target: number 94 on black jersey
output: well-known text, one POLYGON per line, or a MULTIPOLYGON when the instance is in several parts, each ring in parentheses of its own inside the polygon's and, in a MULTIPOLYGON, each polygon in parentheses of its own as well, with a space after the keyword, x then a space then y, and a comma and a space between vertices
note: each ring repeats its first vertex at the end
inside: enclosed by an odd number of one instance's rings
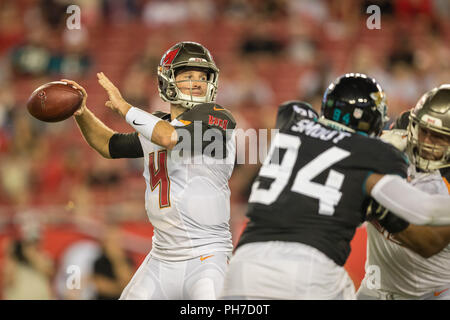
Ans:
POLYGON ((296 111, 292 105, 280 107, 279 114, 283 114, 283 121, 276 121, 279 132, 272 141, 271 147, 264 163, 252 187, 247 215, 250 220, 239 241, 238 246, 251 242, 266 241, 291 241, 303 243, 312 246, 324 253, 339 265, 344 265, 350 251, 350 242, 357 228, 365 219, 366 208, 370 199, 364 188, 366 178, 372 173, 397 174, 406 178, 407 161, 404 155, 390 145, 376 138, 372 138, 362 134, 336 130, 322 123, 317 119, 296 111))

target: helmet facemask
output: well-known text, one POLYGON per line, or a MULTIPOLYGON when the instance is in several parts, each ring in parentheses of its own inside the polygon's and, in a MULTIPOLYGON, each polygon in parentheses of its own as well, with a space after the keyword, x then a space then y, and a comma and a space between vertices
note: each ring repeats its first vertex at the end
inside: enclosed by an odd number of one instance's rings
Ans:
POLYGON ((408 129, 407 150, 408 155, 415 166, 424 171, 430 171, 450 167, 450 85, 444 84, 425 93, 419 100, 414 108, 410 113, 408 129))
POLYGON ((190 70, 201 71, 206 73, 206 80, 175 80, 175 90, 179 100, 182 101, 179 103, 184 106, 194 104, 214 102, 217 90, 217 81, 216 76, 213 71, 209 69, 199 68, 183 68, 174 70, 174 80, 179 73, 190 70), (192 91, 194 86, 201 83, 206 84, 205 95, 202 96, 194 95, 192 91), (190 90, 188 94, 182 92, 181 87, 187 84, 188 89, 190 90))
POLYGON ((410 115, 410 122, 408 128, 407 148, 406 150, 411 161, 417 167, 424 171, 430 171, 448 167, 450 167, 450 133, 447 131, 441 130, 424 121, 419 121, 414 115, 410 115), (433 134, 441 136, 449 142, 446 143, 429 143, 423 142, 419 137, 419 130, 429 131, 433 134))
POLYGON ((216 97, 219 71, 206 48, 197 43, 189 42, 184 42, 178 44, 173 47, 164 55, 158 68, 158 87, 160 96, 163 100, 172 104, 177 104, 189 109, 198 104, 214 102, 216 97), (207 76, 207 80, 186 80, 176 81, 176 77, 179 73, 188 70, 192 70, 205 72, 207 76), (198 83, 206 83, 206 91, 204 96, 198 96, 192 93, 192 85, 198 83), (183 93, 178 86, 189 82, 190 93, 183 93))

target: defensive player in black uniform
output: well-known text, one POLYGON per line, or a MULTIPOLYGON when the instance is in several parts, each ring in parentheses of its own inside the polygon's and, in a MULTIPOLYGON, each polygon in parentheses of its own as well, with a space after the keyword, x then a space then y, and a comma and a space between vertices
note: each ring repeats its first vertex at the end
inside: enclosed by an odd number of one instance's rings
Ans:
MULTIPOLYGON (((311 118, 311 109, 306 103, 292 102, 281 105, 278 113, 277 126, 279 132, 274 139, 269 153, 252 188, 247 215, 250 220, 239 241, 227 273, 222 297, 228 299, 355 299, 354 285, 343 267, 350 252, 350 242, 358 226, 367 219, 366 210, 371 196, 401 217, 419 224, 450 224, 450 215, 448 211, 450 200, 443 196, 429 197, 424 193, 414 189, 402 178, 406 178, 407 162, 405 156, 393 147, 376 138, 381 131, 387 117, 384 93, 375 80, 361 74, 346 74, 330 85, 325 93, 322 105, 322 118, 311 118)), ((396 219, 388 219, 393 224, 397 223, 396 219)))

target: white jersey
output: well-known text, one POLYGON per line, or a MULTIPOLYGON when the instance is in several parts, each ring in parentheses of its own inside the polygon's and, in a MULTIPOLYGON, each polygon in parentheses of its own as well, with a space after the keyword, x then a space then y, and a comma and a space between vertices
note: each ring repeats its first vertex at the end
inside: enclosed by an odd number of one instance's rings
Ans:
MULTIPOLYGON (((172 152, 153 143, 141 135, 139 136, 144 155, 144 171, 143 175, 146 181, 145 206, 148 217, 154 228, 151 255, 157 259, 169 261, 180 261, 190 259, 214 252, 224 252, 231 253, 233 248, 229 223, 230 215, 230 192, 228 181, 232 174, 236 149, 234 136, 227 143, 228 156, 234 160, 230 163, 218 164, 187 164, 171 158, 172 152)), ((175 119, 170 123, 174 126, 183 126, 181 122, 175 119)))
MULTIPOLYGON (((450 283, 450 245, 437 254, 427 259, 402 246, 397 244, 391 240, 386 239, 372 224, 368 223, 367 228, 368 239, 366 267, 366 279, 371 266, 378 266, 380 270, 380 290, 399 294, 408 298, 420 297, 450 283)), ((439 171, 431 173, 416 173, 413 167, 410 167, 411 184, 424 191, 430 194, 449 194, 449 191, 439 171)))

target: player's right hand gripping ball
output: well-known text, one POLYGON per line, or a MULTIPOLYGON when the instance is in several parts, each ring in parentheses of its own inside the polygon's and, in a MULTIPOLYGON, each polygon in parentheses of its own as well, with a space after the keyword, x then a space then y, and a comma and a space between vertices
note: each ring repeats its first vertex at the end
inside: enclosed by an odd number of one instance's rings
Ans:
POLYGON ((31 95, 27 103, 27 107, 30 114, 34 117, 42 121, 49 122, 55 122, 62 121, 72 116, 75 111, 79 109, 83 100, 83 96, 82 92, 66 82, 60 81, 54 81, 43 85, 36 89, 31 95))

